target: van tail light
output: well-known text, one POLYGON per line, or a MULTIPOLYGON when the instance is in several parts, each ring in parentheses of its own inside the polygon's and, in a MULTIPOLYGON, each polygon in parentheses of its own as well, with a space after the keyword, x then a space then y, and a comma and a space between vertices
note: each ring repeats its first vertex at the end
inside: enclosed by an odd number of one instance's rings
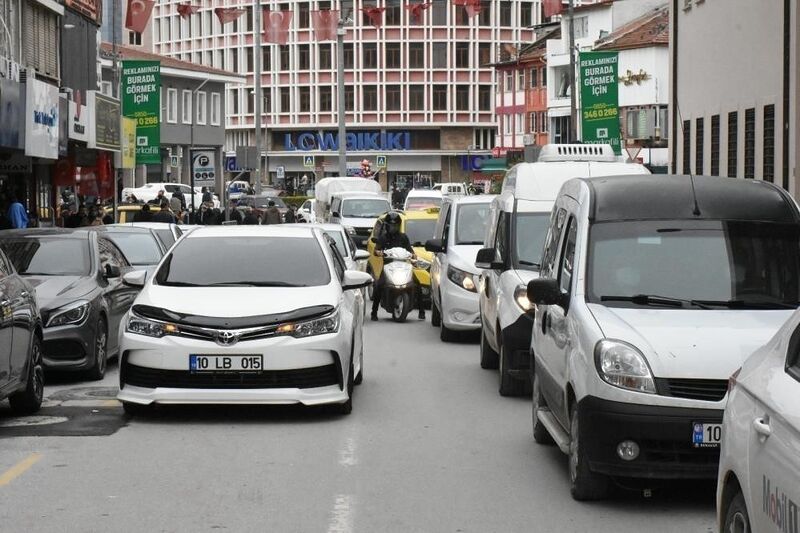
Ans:
POLYGON ((735 371, 730 377, 728 381, 728 393, 730 393, 733 389, 737 383, 737 379, 742 369, 741 367, 735 371))

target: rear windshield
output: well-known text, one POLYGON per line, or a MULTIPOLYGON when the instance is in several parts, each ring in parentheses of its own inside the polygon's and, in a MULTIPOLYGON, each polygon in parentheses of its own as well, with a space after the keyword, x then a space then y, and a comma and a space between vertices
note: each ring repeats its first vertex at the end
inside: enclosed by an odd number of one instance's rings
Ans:
POLYGON ((131 265, 153 265, 158 263, 162 256, 161 248, 158 243, 155 236, 149 232, 136 233, 130 232, 107 232, 103 235, 111 240, 122 252, 131 265))
POLYGON ((258 286, 301 287, 327 285, 331 279, 327 261, 316 239, 309 238, 257 237, 207 237, 193 238, 189 237, 176 246, 169 254, 156 275, 156 284, 172 286, 258 286), (221 263, 219 258, 225 258, 221 263))
POLYGON ((488 204, 468 204, 458 207, 455 231, 456 240, 456 244, 465 245, 479 245, 483 244, 490 205, 488 204))
POLYGON ((342 217, 359 218, 376 218, 390 210, 390 206, 388 200, 384 199, 345 199, 342 203, 341 213, 342 217))
POLYGON ((414 219, 405 221, 405 232, 412 245, 418 246, 424 245, 425 242, 433 238, 437 219, 414 219))
POLYGON ((794 225, 744 221, 634 221, 598 223, 591 227, 588 272, 588 292, 590 300, 612 306, 636 307, 647 303, 634 303, 620 298, 644 295, 685 300, 693 307, 739 307, 759 309, 796 307, 800 298, 800 229, 794 225))
POLYGON ((90 267, 90 252, 88 239, 67 238, 60 236, 58 237, 47 237, 12 239, 6 239, 0 240, 0 245, 20 275, 84 276, 89 275, 90 267))
POLYGON ((409 197, 406 202, 405 209, 408 210, 422 210, 432 208, 441 207, 442 201, 441 196, 433 196, 429 197, 409 197))

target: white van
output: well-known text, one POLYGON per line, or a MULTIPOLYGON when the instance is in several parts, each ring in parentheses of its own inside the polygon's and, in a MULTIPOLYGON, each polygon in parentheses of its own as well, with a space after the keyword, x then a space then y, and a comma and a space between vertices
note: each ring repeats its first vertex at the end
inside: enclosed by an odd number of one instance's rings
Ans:
POLYGON ((619 175, 650 174, 643 165, 622 162, 609 145, 551 145, 543 147, 537 162, 519 164, 507 171, 500 194, 492 203, 483 249, 478 252, 476 266, 482 270, 479 295, 482 334, 480 363, 482 368, 500 368, 500 395, 521 395, 530 390, 530 347, 532 320, 526 313, 532 307, 526 296, 527 283, 538 276, 543 246, 553 204, 563 183, 576 177, 619 175))
POLYGON ((368 239, 379 216, 391 210, 391 205, 385 194, 365 192, 343 192, 331 196, 330 211, 327 221, 330 223, 343 225, 358 247, 366 249, 368 239))

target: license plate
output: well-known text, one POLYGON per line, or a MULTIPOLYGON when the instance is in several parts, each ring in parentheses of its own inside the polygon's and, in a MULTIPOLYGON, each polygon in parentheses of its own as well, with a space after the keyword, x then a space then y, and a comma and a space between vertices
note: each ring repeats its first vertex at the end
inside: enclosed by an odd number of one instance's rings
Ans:
POLYGON ((189 372, 251 372, 263 370, 263 355, 232 355, 228 356, 218 355, 193 355, 189 356, 189 372))
POLYGON ((693 425, 693 429, 692 442, 694 447, 716 447, 720 445, 722 434, 722 424, 695 422, 693 425))

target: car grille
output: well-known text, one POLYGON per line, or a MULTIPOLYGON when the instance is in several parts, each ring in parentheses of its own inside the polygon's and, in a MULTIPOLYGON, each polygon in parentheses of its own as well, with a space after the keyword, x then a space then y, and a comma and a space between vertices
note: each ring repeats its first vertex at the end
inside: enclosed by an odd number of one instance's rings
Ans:
POLYGON ((66 361, 73 360, 82 360, 86 355, 83 345, 79 341, 60 339, 57 340, 45 341, 43 345, 43 356, 52 360, 62 360, 66 361))
POLYGON ((710 465, 716 466, 719 462, 720 452, 719 447, 707 448, 696 448, 689 444, 689 435, 685 444, 672 441, 644 441, 640 442, 642 457, 643 461, 664 464, 705 466, 710 465))
POLYGON ((709 401, 719 401, 723 399, 727 393, 728 381, 724 380, 692 379, 656 379, 659 390, 662 395, 689 399, 709 401))
POLYGON ((336 365, 332 364, 318 367, 288 370, 269 370, 251 373, 192 373, 188 371, 153 369, 125 363, 122 368, 122 380, 125 384, 147 388, 192 388, 215 389, 266 389, 297 388, 302 389, 338 385, 339 381, 336 365))
POLYGON ((355 234, 362 237, 367 237, 371 234, 372 230, 372 228, 354 228, 355 234))

